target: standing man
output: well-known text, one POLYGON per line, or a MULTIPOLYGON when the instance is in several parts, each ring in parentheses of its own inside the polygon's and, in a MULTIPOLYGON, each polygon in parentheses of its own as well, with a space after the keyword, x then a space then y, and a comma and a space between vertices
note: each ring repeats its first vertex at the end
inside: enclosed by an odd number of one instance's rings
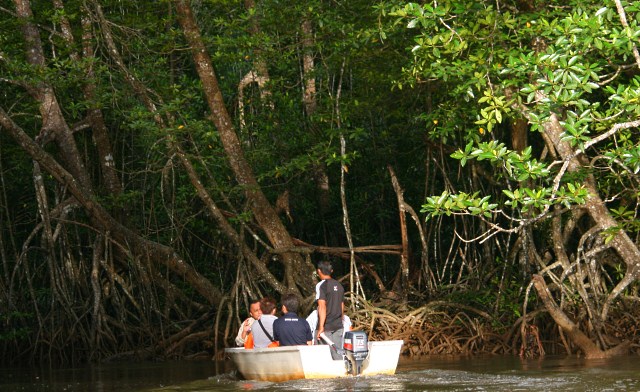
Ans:
POLYGON ((306 320, 297 316, 297 312, 299 305, 299 298, 294 294, 286 294, 282 299, 282 310, 283 316, 274 321, 273 325, 274 339, 279 342, 280 346, 305 345, 311 345, 313 339, 310 327, 306 320))
MULTIPOLYGON (((319 261, 317 267, 317 273, 321 281, 316 287, 318 300, 317 302, 318 318, 318 323, 316 331, 316 336, 319 344, 326 343, 320 336, 323 333, 335 344, 338 350, 342 351, 343 334, 344 296, 344 288, 339 282, 331 277, 333 270, 331 263, 328 261, 319 261)), ((341 353, 331 350, 332 359, 342 359, 341 353)))
POLYGON ((235 340, 238 347, 244 346, 247 337, 251 332, 251 327, 254 322, 259 319, 262 313, 260 307, 260 300, 253 300, 250 302, 249 311, 250 317, 247 318, 241 325, 235 340))

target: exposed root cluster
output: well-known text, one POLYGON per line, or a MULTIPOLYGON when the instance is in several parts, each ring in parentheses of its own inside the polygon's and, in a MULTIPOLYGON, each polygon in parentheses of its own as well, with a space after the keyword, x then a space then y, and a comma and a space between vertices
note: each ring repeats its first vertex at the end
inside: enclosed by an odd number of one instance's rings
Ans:
POLYGON ((438 302, 425 305, 416 309, 392 312, 372 305, 366 302, 362 302, 362 307, 354 313, 354 328, 368 331, 370 340, 385 340, 396 339, 404 341, 403 355, 411 357, 434 354, 469 354, 492 353, 507 353, 513 351, 502 335, 493 330, 490 326, 490 319, 485 313, 468 309, 459 309, 450 313, 440 310, 447 306, 453 308, 462 308, 458 305, 438 302))
MULTIPOLYGON (((377 306, 362 300, 352 316, 354 328, 367 331, 370 340, 383 340, 398 339, 404 341, 403 355, 410 357, 439 354, 473 355, 486 354, 514 354, 526 358, 542 357, 546 354, 584 355, 578 346, 569 340, 562 331, 543 310, 535 311, 507 326, 502 325, 489 315, 479 310, 452 303, 432 302, 415 309, 388 309, 377 306)), ((633 352, 640 352, 640 331, 637 327, 637 316, 628 312, 616 314, 613 321, 607 324, 608 334, 600 339, 603 350, 627 341, 624 346, 633 352)), ((590 330, 585 323, 581 323, 584 330, 590 330)))

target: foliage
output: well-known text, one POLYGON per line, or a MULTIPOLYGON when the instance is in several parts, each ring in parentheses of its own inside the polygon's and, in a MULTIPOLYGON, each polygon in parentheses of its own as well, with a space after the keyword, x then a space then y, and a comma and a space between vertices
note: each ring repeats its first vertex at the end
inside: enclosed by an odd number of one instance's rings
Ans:
MULTIPOLYGON (((632 52, 640 37, 638 5, 624 2, 630 26, 622 28, 614 2, 481 2, 466 0, 414 3, 397 0, 299 1, 263 0, 248 10, 241 1, 201 1, 191 3, 241 144, 261 189, 272 203, 288 191, 292 219, 283 218, 292 237, 315 245, 347 247, 340 184, 344 166, 346 202, 355 246, 401 243, 398 201, 389 177, 389 167, 397 173, 406 206, 421 205, 420 233, 407 218, 411 281, 406 291, 478 305, 511 322, 520 315, 522 292, 533 264, 527 250, 511 251, 526 228, 542 254, 550 247, 551 225, 546 219, 558 215, 565 221, 590 199, 586 178, 597 177, 597 189, 617 223, 598 234, 606 246, 621 229, 635 237, 640 233, 638 213, 640 141, 635 123, 640 112, 640 79, 632 52), (545 125, 555 115, 563 128, 562 137, 585 162, 580 171, 571 171, 546 148, 545 125), (316 109, 308 111, 302 98, 304 53, 313 57, 316 109), (248 85, 243 94, 244 113, 240 118, 238 83, 262 62, 270 75, 266 86, 248 85), (527 121, 528 146, 518 149, 510 141, 517 122, 527 121), (325 170, 329 181, 328 204, 322 207, 317 184, 319 170, 325 170), (302 46, 302 22, 309 20, 313 28, 312 41, 302 46), (506 233, 492 242, 471 241, 499 231, 506 233), (346 153, 341 153, 340 138, 346 140, 346 153)), ((242 292, 240 276, 253 276, 236 244, 225 237, 175 156, 179 144, 230 225, 278 278, 283 271, 247 204, 245 189, 235 180, 205 97, 172 2, 66 1, 62 10, 47 2, 31 2, 44 47, 45 67, 34 67, 27 62, 20 23, 13 13, 0 8, 0 107, 31 137, 42 134, 42 113, 28 86, 47 82, 55 92, 96 190, 95 200, 132 231, 174 250, 204 278, 234 299, 210 305, 180 276, 151 268, 128 253, 125 244, 109 244, 99 267, 100 291, 92 287, 92 252, 101 229, 71 202, 63 219, 56 221, 54 242, 41 231, 44 218, 35 192, 32 160, 19 145, 1 135, 3 197, 0 211, 2 255, 0 304, 22 298, 16 309, 42 311, 49 317, 69 316, 59 326, 93 329, 91 298, 100 292, 110 329, 136 325, 121 347, 102 346, 115 351, 134 341, 144 341, 148 330, 179 332, 178 322, 199 318, 204 308, 233 303, 230 320, 242 305, 242 297, 274 292, 267 281, 250 282, 255 292, 242 292), (94 132, 86 123, 90 109, 101 109, 123 191, 112 194, 105 185, 94 132), (82 57, 82 16, 90 17, 92 56, 82 57), (69 21, 75 42, 71 43, 59 32, 64 21, 69 21), (138 82, 158 112, 151 111, 132 81, 138 82), (97 88, 92 99, 84 91, 89 84, 97 88), (99 21, 95 4, 102 8, 106 21, 99 21), (107 43, 109 31, 120 59, 107 43), (157 114, 168 121, 164 127, 158 125, 157 114), (68 303, 82 303, 80 312, 68 303)), ((362 254, 357 261, 378 274, 385 290, 393 290, 399 268, 398 255, 362 254)), ((45 172, 44 185, 52 207, 71 199, 67 189, 45 172)), ((44 149, 63 166, 68 165, 62 150, 43 141, 44 149)), ((16 329, 16 335, 0 334, 0 340, 17 339, 40 331, 16 329)), ((602 285, 615 285, 624 274, 619 264, 610 267, 621 272, 602 285)), ((345 275, 350 267, 340 259, 336 269, 345 275)), ((379 290, 368 274, 366 289, 379 290)), ((577 222, 582 234, 588 231, 584 222, 577 222)))
MULTIPOLYGON (((571 205, 584 203, 587 193, 579 179, 557 178, 559 165, 540 162, 533 157, 531 146, 520 153, 509 150, 505 144, 496 140, 484 141, 496 127, 521 112, 529 119, 532 131, 541 130, 543 123, 554 113, 563 113, 564 139, 582 151, 588 143, 593 146, 595 137, 609 130, 615 124, 635 120, 638 81, 635 76, 628 78, 618 72, 629 59, 633 42, 640 34, 636 21, 632 19, 628 29, 620 29, 614 3, 583 4, 567 14, 550 12, 546 7, 538 12, 515 12, 495 9, 493 5, 461 2, 443 2, 436 7, 411 3, 390 13, 412 29, 420 29, 412 50, 416 60, 407 70, 407 80, 413 83, 423 80, 440 80, 448 85, 455 76, 455 86, 443 101, 457 100, 462 114, 449 128, 467 129, 463 136, 469 141, 452 155, 463 166, 470 160, 491 162, 499 179, 509 182, 509 189, 504 189, 505 200, 490 204, 485 196, 461 194, 427 198, 423 209, 429 217, 442 213, 464 212, 473 215, 489 216, 508 207, 522 211, 545 212, 552 204, 571 205), (482 8, 482 18, 463 11, 468 7, 482 8), (468 127, 466 120, 474 114, 479 128, 468 127), (461 99, 471 103, 476 96, 476 105, 462 105, 461 99)), ((638 141, 627 128, 615 133, 616 148, 610 149, 615 144, 601 143, 597 153, 629 162, 631 171, 638 172, 634 157, 638 141), (620 148, 617 140, 624 141, 626 148, 620 148)))
POLYGON ((0 314, 0 325, 2 325, 2 329, 0 329, 0 341, 6 341, 11 342, 20 341, 26 339, 31 335, 32 331, 30 327, 23 324, 26 320, 29 324, 33 318, 34 314, 15 311, 7 313, 0 314))

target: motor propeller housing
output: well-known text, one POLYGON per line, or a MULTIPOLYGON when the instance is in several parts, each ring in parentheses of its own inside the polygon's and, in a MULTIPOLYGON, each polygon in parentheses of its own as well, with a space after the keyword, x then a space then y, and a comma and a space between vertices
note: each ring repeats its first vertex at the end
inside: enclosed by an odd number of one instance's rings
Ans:
POLYGON ((369 352, 368 347, 368 341, 367 334, 362 331, 347 331, 344 336, 343 341, 343 347, 345 354, 345 359, 348 365, 348 372, 354 375, 359 375, 362 370, 362 363, 367 357, 369 352))

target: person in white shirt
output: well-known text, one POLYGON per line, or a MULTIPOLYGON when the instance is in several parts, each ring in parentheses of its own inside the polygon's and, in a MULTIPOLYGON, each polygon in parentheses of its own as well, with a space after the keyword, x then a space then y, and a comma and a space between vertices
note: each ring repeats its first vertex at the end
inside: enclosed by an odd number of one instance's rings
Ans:
MULTIPOLYGON (((315 332, 318 320, 317 309, 314 309, 309 315, 306 319, 309 324, 312 331, 313 336, 315 336, 315 332)), ((343 334, 344 337, 344 332, 350 331, 352 326, 352 322, 348 315, 344 314, 342 322, 344 331, 343 334)), ((315 345, 315 339, 314 342, 315 345)))
POLYGON ((260 300, 260 306, 262 313, 260 317, 252 326, 252 331, 254 343, 254 348, 263 348, 274 342, 273 335, 273 322, 277 319, 276 315, 276 303, 274 299, 269 297, 267 297, 260 300))

